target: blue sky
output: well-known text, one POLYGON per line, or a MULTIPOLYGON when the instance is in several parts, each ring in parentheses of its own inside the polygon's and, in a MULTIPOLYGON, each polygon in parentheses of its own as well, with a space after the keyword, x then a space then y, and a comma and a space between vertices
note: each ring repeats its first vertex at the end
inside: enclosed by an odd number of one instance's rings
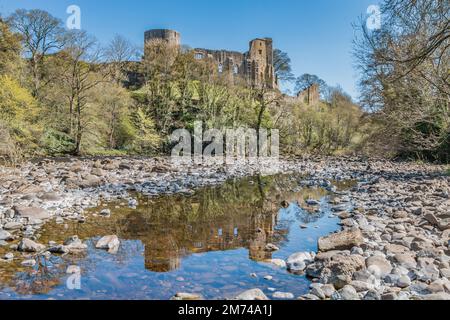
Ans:
POLYGON ((316 74, 331 85, 340 85, 356 99, 358 95, 356 85, 357 77, 351 52, 354 33, 352 25, 360 16, 365 15, 369 5, 377 4, 380 0, 230 0, 224 1, 210 0, 35 0, 0 0, 0 14, 5 17, 18 8, 37 8, 45 10, 65 21, 69 15, 66 12, 67 6, 75 4, 81 8, 81 16, 82 28, 94 35, 103 43, 107 43, 115 34, 121 34, 137 45, 143 45, 143 34, 145 30, 153 28, 168 28, 178 30, 182 35, 182 42, 193 47, 247 51, 249 40, 258 37, 273 37, 275 47, 287 52, 292 60, 293 71, 297 75, 308 73, 316 74))

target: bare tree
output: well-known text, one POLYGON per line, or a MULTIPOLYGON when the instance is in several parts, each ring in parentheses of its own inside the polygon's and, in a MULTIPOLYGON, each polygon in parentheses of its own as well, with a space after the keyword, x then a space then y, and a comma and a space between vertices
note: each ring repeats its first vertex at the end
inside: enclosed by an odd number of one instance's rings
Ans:
POLYGON ((65 32, 62 26, 62 21, 50 15, 48 12, 36 9, 30 10, 19 9, 12 14, 7 20, 13 31, 15 31, 21 34, 24 47, 30 60, 33 80, 33 88, 32 92, 35 97, 38 97, 41 86, 42 70, 46 55, 47 55, 62 48, 65 37, 65 32))
POLYGON ((106 81, 109 74, 106 72, 100 63, 102 56, 101 51, 95 38, 89 35, 84 31, 73 30, 70 34, 63 52, 61 54, 64 60, 64 65, 62 77, 69 105, 70 119, 70 133, 74 136, 75 144, 75 150, 72 152, 77 155, 80 154, 80 150, 82 138, 91 123, 85 115, 86 109, 90 101, 90 95, 93 89, 102 82, 106 81))
POLYGON ((360 83, 361 93, 361 103, 367 108, 377 113, 378 118, 384 125, 381 129, 389 139, 385 140, 395 150, 402 153, 435 158, 449 157, 450 141, 450 115, 449 111, 450 93, 449 75, 450 51, 449 25, 450 11, 450 2, 442 0, 385 0, 381 6, 383 26, 380 30, 368 30, 363 20, 359 28, 361 36, 355 41, 355 55, 361 75, 360 83))
POLYGON ((106 48, 105 53, 106 59, 111 69, 111 74, 114 80, 119 84, 124 80, 125 74, 127 70, 127 65, 132 61, 137 61, 139 54, 139 50, 128 40, 124 37, 120 35, 116 35, 106 48))
POLYGON ((319 78, 318 76, 310 74, 303 74, 296 79, 295 85, 295 89, 297 92, 305 90, 309 88, 313 85, 315 84, 319 85, 321 91, 325 90, 326 89, 326 85, 325 81, 319 78))

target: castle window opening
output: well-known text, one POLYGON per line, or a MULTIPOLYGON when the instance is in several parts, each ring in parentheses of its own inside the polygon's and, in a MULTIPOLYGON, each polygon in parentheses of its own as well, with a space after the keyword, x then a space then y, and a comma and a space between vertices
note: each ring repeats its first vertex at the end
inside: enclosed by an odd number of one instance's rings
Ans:
POLYGON ((218 72, 221 73, 223 72, 223 65, 221 62, 218 66, 218 72))
POLYGON ((238 74, 239 70, 239 67, 236 65, 234 65, 233 70, 234 74, 238 74))
POLYGON ((204 56, 203 55, 202 53, 196 53, 195 55, 195 59, 200 60, 202 60, 204 56))
POLYGON ((262 55, 262 50, 259 50, 259 54, 262 55))

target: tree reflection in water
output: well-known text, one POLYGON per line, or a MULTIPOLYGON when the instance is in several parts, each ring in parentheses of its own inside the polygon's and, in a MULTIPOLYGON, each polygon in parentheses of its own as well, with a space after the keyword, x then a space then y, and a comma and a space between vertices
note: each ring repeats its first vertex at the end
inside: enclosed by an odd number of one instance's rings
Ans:
MULTIPOLYGON (((151 272, 163 273, 180 268, 183 259, 191 254, 215 251, 224 251, 244 248, 249 251, 249 258, 254 261, 263 261, 272 258, 272 254, 264 250, 268 242, 280 246, 286 241, 291 225, 289 218, 309 223, 323 216, 322 212, 313 213, 299 208, 305 206, 305 200, 311 198, 319 200, 328 194, 325 190, 317 188, 300 189, 298 182, 301 177, 289 176, 273 176, 230 181, 221 186, 200 189, 192 196, 179 195, 163 196, 149 199, 141 195, 135 195, 140 203, 136 210, 125 207, 116 208, 118 203, 107 204, 113 213, 109 219, 94 215, 106 207, 104 206, 91 210, 85 223, 69 222, 64 227, 53 222, 46 224, 42 231, 39 242, 55 241, 61 244, 68 236, 77 235, 82 239, 92 241, 101 236, 115 234, 122 240, 132 240, 143 245, 133 246, 127 242, 126 250, 123 245, 115 257, 116 262, 127 261, 127 255, 133 256, 144 247, 145 268, 151 272), (288 208, 281 208, 283 200, 290 204, 288 208)), ((52 257, 58 261, 47 261, 43 259, 32 271, 15 273, 13 287, 21 294, 36 294, 49 292, 51 288, 60 284, 60 279, 64 276, 66 267, 71 264, 76 264, 77 259, 90 259, 89 253, 85 256, 52 257)), ((94 258, 92 262, 86 265, 95 270, 96 262, 94 258)))

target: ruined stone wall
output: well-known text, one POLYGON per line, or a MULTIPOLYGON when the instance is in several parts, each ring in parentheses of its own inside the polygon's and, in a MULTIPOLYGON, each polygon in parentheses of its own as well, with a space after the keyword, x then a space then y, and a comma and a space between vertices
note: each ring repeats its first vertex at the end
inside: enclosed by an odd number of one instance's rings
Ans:
POLYGON ((270 88, 277 88, 277 85, 274 73, 273 62, 273 43, 272 39, 268 38, 262 39, 256 39, 251 41, 249 46, 249 50, 247 54, 247 71, 250 80, 250 84, 256 86, 260 86, 265 85, 270 88))
MULTIPOLYGON (((269 38, 253 39, 249 45, 249 51, 245 53, 225 50, 213 50, 198 48, 194 50, 195 59, 211 59, 216 63, 218 74, 226 77, 235 82, 244 82, 251 86, 259 87, 264 86, 274 89, 279 87, 274 73, 273 62, 273 41, 269 38)), ((145 42, 155 39, 162 39, 168 41, 171 45, 181 46, 181 35, 176 31, 164 29, 156 29, 145 32, 145 42)))
POLYGON ((317 104, 320 100, 320 88, 318 84, 314 84, 304 90, 299 92, 297 96, 298 100, 308 105, 312 105, 317 104))

